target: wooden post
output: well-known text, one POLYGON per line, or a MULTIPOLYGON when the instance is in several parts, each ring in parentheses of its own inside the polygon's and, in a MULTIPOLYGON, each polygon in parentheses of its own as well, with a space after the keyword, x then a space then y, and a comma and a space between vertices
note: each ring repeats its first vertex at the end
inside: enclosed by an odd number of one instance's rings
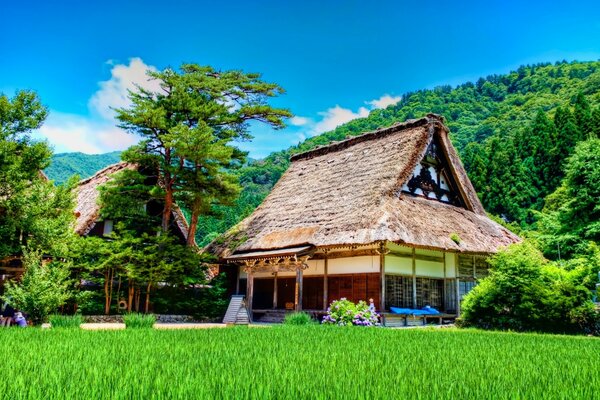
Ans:
POLYGON ((379 258, 380 256, 380 301, 379 303, 381 312, 385 312, 386 308, 385 301, 385 257, 386 253, 385 242, 381 244, 379 258))
POLYGON ((252 270, 249 268, 247 268, 247 279, 246 298, 246 302, 249 315, 249 319, 251 323, 252 322, 253 316, 252 306, 253 302, 253 284, 254 276, 252 270))
POLYGON ((274 272, 274 280, 273 299, 273 309, 277 309, 278 305, 277 303, 278 287, 278 273, 276 272, 274 272))
POLYGON ((327 250, 325 251, 324 266, 324 270, 323 291, 323 310, 326 310, 328 306, 328 265, 327 250))
POLYGON ((413 308, 417 309, 417 288, 416 269, 416 259, 415 254, 416 256, 415 248, 412 248, 412 265, 413 295, 413 308))
POLYGON ((443 299, 442 303, 445 311, 447 309, 446 298, 447 298, 446 293, 446 281, 447 277, 446 264, 446 256, 445 252, 442 252, 443 256, 443 292, 442 290, 443 299))
POLYGON ((236 264, 237 269, 236 272, 236 283, 235 294, 238 295, 240 294, 240 281, 241 269, 242 267, 236 264))
POLYGON ((302 301, 303 279, 303 271, 302 266, 301 264, 296 267, 296 273, 295 296, 295 310, 297 311, 301 311, 302 309, 302 301))
POLYGON ((460 286, 459 271, 458 260, 458 256, 459 255, 455 254, 455 261, 456 291, 456 312, 457 316, 460 316, 460 286))

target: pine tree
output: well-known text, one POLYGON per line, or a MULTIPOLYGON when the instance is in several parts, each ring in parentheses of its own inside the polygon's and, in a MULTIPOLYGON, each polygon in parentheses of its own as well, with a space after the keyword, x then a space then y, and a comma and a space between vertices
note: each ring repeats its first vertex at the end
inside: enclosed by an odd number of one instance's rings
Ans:
POLYGON ((584 95, 580 91, 577 95, 574 102, 574 116, 575 120, 579 133, 576 142, 577 143, 590 137, 592 133, 592 114, 589 102, 584 95))
POLYGON ((568 107, 558 107, 554 118, 554 122, 556 130, 556 139, 554 148, 552 152, 552 156, 554 161, 554 171, 560 172, 559 177, 564 176, 563 168, 572 152, 575 146, 579 140, 580 134, 573 115, 570 111, 568 107))

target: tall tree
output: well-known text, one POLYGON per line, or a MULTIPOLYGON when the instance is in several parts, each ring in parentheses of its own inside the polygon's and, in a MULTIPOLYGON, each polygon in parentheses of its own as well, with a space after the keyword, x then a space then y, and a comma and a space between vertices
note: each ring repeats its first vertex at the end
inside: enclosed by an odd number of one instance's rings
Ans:
MULTIPOLYGON (((292 115, 288 110, 274 107, 267 104, 268 99, 285 92, 278 84, 264 82, 259 74, 236 71, 218 71, 209 66, 201 66, 194 64, 183 64, 179 71, 168 69, 158 72, 148 72, 149 78, 159 81, 161 90, 155 92, 142 88, 130 93, 131 107, 116 110, 121 127, 131 133, 139 135, 144 139, 136 149, 137 157, 131 157, 130 161, 150 160, 158 166, 164 201, 161 226, 164 232, 169 228, 172 207, 176 196, 180 193, 193 214, 191 232, 195 231, 198 215, 210 205, 226 203, 237 190, 215 191, 209 186, 223 181, 228 188, 238 186, 226 168, 242 164, 246 154, 237 149, 232 142, 251 138, 247 128, 250 121, 262 122, 275 128, 283 128, 283 119, 292 115)), ((194 238, 190 235, 188 243, 192 243, 194 238)))
POLYGON ((73 182, 58 188, 46 180, 41 171, 48 166, 52 152, 47 143, 31 139, 29 134, 32 130, 40 127, 47 115, 47 111, 33 91, 19 91, 11 99, 0 93, 0 258, 21 253, 23 247, 34 247, 41 251, 55 255, 65 254, 67 246, 65 242, 72 234, 71 224, 73 217, 73 197, 70 188, 73 182))
POLYGON ((579 134, 577 138, 577 142, 583 140, 590 137, 592 133, 592 114, 590 105, 587 99, 583 93, 579 92, 576 97, 574 103, 574 115, 579 134))

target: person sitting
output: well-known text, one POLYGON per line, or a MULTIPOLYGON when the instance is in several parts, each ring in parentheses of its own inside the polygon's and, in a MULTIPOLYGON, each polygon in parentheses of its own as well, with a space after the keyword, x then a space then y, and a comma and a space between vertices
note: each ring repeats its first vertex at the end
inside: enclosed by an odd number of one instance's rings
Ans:
POLYGON ((14 315, 14 320, 17 325, 22 328, 27 327, 27 323, 26 319, 23 314, 19 311, 16 311, 14 315))

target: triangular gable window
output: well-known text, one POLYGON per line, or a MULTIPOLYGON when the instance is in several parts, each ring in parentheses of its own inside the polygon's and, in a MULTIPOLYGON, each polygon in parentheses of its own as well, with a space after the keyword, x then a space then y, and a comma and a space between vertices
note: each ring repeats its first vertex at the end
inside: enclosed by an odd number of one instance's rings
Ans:
POLYGON ((402 188, 403 192, 457 206, 464 207, 464 202, 460 197, 456 183, 452 176, 445 156, 440 150, 436 141, 432 141, 429 145, 425 155, 419 164, 417 164, 411 176, 402 188))

